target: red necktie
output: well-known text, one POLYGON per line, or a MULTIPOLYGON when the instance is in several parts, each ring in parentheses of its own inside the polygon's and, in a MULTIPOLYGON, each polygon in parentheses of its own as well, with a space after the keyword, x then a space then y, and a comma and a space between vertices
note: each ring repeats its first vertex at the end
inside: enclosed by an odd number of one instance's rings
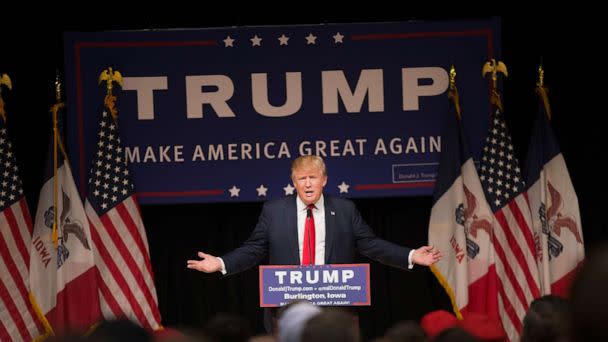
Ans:
POLYGON ((310 204, 307 208, 307 214, 305 222, 304 239, 303 246, 302 265, 315 265, 315 227, 313 214, 311 209, 315 208, 314 204, 310 204))

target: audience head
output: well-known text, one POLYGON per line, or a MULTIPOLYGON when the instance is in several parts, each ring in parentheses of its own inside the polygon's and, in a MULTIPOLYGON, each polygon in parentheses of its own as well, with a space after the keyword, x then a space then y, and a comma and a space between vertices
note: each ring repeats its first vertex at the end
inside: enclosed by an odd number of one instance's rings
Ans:
POLYGON ((100 342, 148 342, 152 341, 152 335, 139 325, 127 319, 116 319, 118 320, 105 321, 101 322, 92 332, 89 336, 91 341, 100 342))
POLYGON ((278 342, 299 342, 303 328, 308 320, 321 312, 320 308, 307 301, 303 300, 301 301, 296 301, 288 304, 280 309, 278 316, 278 342))
POLYGON ((250 338, 248 342, 274 342, 276 341, 274 336, 269 334, 265 334, 261 335, 257 335, 250 338))
POLYGON ((358 327, 352 314, 346 312, 342 310, 333 308, 328 308, 313 317, 305 324, 301 337, 301 341, 310 342, 358 342, 360 338, 358 327))
POLYGON ((168 341, 179 340, 185 337, 186 337, 183 333, 176 329, 168 327, 164 327, 163 329, 160 329, 153 332, 154 339, 157 341, 168 341))
POLYGON ((424 342, 428 341, 427 337, 424 331, 419 324, 413 321, 400 321, 394 325, 385 333, 384 338, 387 340, 394 342, 424 342))
POLYGON ((571 314, 570 303, 566 300, 560 297, 553 295, 546 295, 534 300, 531 304, 527 313, 523 321, 523 326, 521 342, 545 342, 556 341, 562 338, 566 338, 569 334, 569 330, 571 318, 571 314))
POLYGON ((608 296, 603 295, 608 283, 608 245, 603 244, 594 248, 587 256, 584 264, 574 280, 571 292, 572 322, 572 341, 608 341, 608 296))
POLYGON ((248 322, 242 317, 238 315, 229 313, 220 313, 209 320, 203 329, 206 336, 216 342, 245 342, 251 337, 251 333, 248 322))
MULTIPOLYGON (((71 333, 68 333, 62 336, 50 336, 42 341, 47 342, 84 342, 91 341, 91 339, 87 336, 83 336, 79 334, 75 335, 71 333)), ((99 340, 94 340, 94 342, 96 342, 99 340)))
POLYGON ((433 342, 476 342, 480 341, 474 336, 460 327, 451 327, 453 328, 448 328, 439 333, 433 340, 433 342))

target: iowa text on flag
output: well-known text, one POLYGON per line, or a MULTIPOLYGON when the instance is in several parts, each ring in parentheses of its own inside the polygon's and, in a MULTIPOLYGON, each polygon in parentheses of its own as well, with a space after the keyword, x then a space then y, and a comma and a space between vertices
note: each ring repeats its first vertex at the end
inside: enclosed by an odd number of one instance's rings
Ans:
MULTIPOLYGON (((69 163, 65 155, 61 135, 54 131, 48 157, 44 181, 40 194, 35 220, 34 231, 31 246, 30 276, 32 291, 38 301, 41 310, 48 320, 55 333, 60 335, 67 331, 85 332, 101 318, 98 295, 96 267, 94 261, 94 247, 92 243, 90 230, 82 202, 74 181, 69 163), (56 223, 56 242, 53 238, 53 227, 56 223)), ((55 108, 58 122, 61 121, 59 109, 55 108)))
POLYGON ((0 118, 0 341, 30 341, 47 333, 43 325, 30 301, 30 285, 29 273, 30 247, 32 232, 32 224, 30 215, 24 195, 21 181, 11 143, 8 136, 4 120, 0 118))
POLYGON ((527 191, 533 220, 538 257, 541 273, 542 293, 567 296, 570 284, 579 265, 584 259, 584 248, 579 209, 578 200, 556 138, 550 124, 546 106, 548 102, 543 101, 547 94, 544 88, 536 88, 540 96, 538 112, 528 150, 526 166, 526 182, 529 187, 527 191))
POLYGON ((97 146, 88 178, 88 192, 86 200, 86 212, 91 224, 94 244, 98 252, 96 261, 101 277, 100 292, 101 308, 105 318, 127 317, 137 322, 146 329, 153 330, 159 329, 161 320, 157 302, 157 296, 152 272, 147 239, 138 204, 134 196, 128 168, 124 159, 124 152, 116 123, 106 106, 99 123, 97 146))
MULTIPOLYGON (((445 289, 452 301, 454 310, 458 316, 464 315, 468 312, 480 312, 492 317, 496 317, 497 296, 495 282, 494 253, 492 243, 492 232, 493 216, 486 201, 473 160, 468 150, 462 124, 457 112, 448 112, 446 118, 437 182, 435 186, 433 204, 429 227, 429 243, 445 253, 444 257, 435 265, 431 269, 445 289)), ((453 89, 450 94, 453 100, 458 101, 453 89)), ((458 108, 453 101, 451 107, 458 108)))
POLYGON ((524 190, 524 183, 508 130, 501 109, 494 108, 488 134, 483 149, 480 167, 480 178, 487 199, 495 218, 493 230, 493 243, 495 251, 495 262, 498 279, 498 309, 505 330, 512 341, 518 340, 521 331, 523 318, 529 307, 529 303, 540 295, 540 283, 536 261, 536 253, 529 207, 524 190))

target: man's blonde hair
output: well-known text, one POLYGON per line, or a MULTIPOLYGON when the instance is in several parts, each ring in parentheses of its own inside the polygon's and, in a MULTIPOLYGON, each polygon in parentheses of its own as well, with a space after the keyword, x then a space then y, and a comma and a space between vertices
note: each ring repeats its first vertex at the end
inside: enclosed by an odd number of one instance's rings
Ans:
POLYGON ((327 176, 327 172, 325 164, 322 158, 318 156, 314 155, 305 155, 297 158, 292 162, 291 169, 291 177, 292 179, 296 170, 311 166, 320 168, 324 176, 327 176))

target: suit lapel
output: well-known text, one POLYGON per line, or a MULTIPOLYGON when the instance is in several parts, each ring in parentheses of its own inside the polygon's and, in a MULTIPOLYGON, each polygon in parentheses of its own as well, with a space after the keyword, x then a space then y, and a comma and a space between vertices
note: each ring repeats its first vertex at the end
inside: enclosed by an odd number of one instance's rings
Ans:
POLYGON ((296 197, 292 196, 287 202, 286 206, 285 215, 285 220, 286 224, 289 248, 292 252, 292 256, 295 261, 299 264, 301 263, 300 258, 298 239, 297 218, 297 214, 296 197))
POLYGON ((325 222, 326 233, 325 240, 325 264, 329 264, 331 259, 331 255, 334 238, 335 228, 335 208, 332 201, 330 197, 324 194, 324 198, 325 222))

